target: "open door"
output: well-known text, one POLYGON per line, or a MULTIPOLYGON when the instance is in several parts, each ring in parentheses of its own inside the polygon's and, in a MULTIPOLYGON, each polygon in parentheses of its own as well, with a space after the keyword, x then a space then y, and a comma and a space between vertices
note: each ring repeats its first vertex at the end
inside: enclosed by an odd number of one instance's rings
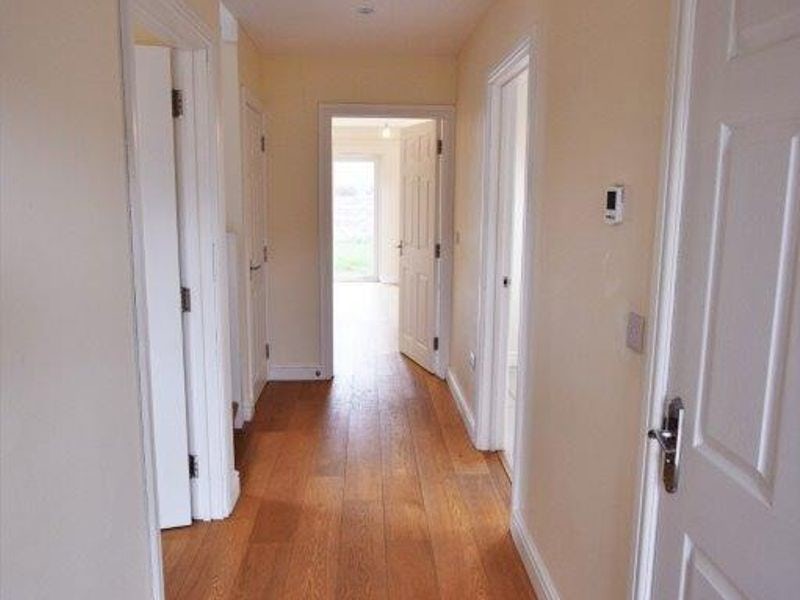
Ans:
POLYGON ((661 447, 663 483, 659 486, 653 598, 718 599, 797 599, 800 588, 800 290, 798 286, 798 238, 800 234, 800 55, 800 0, 784 2, 706 0, 686 3, 694 15, 686 14, 685 51, 690 66, 685 152, 675 304, 664 423, 649 434, 661 447))
POLYGON ((170 48, 138 46, 135 54, 136 68, 137 153, 142 212, 146 304, 148 324, 148 354, 150 369, 150 389, 153 418, 159 523, 162 528, 190 525, 192 521, 187 420, 187 398, 186 393, 179 252, 179 234, 172 99, 171 52, 170 48))
POLYGON ((400 270, 400 300, 399 339, 400 351, 432 373, 435 367, 435 353, 438 348, 436 337, 436 233, 438 136, 436 122, 432 120, 402 129, 401 215, 400 270))
POLYGON ((522 320, 523 256, 523 234, 526 200, 528 109, 528 69, 524 68, 511 78, 499 84, 499 112, 497 119, 499 128, 497 160, 497 216, 498 220, 496 266, 498 276, 494 282, 496 323, 493 379, 495 387, 494 394, 498 401, 498 439, 502 460, 510 477, 513 472, 515 450, 516 416, 517 412, 520 334, 522 320))
POLYGON ((253 407, 268 379, 267 314, 267 266, 265 171, 265 144, 263 118, 261 110, 247 99, 244 104, 243 127, 243 157, 245 209, 247 213, 249 268, 250 363, 251 373, 252 401, 253 407))

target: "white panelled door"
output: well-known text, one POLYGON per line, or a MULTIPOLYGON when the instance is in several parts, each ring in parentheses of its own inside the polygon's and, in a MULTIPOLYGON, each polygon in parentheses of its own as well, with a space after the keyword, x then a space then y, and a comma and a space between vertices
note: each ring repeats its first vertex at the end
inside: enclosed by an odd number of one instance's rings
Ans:
POLYGON ((521 316, 523 230, 525 213, 528 116, 528 71, 526 67, 501 87, 500 94, 498 173, 498 215, 496 299, 495 363, 494 372, 496 397, 502 399, 501 409, 498 413, 502 435, 499 444, 508 472, 513 473, 517 404, 519 361, 519 336, 521 316))
POLYGON ((429 371, 433 371, 435 366, 434 338, 436 334, 436 229, 438 145, 437 128, 435 120, 402 129, 402 162, 400 289, 400 317, 399 321, 400 341, 400 351, 429 371))
POLYGON ((267 380, 268 374, 267 339, 267 278, 266 233, 265 154, 263 117, 261 111, 249 102, 244 102, 243 139, 244 198, 250 278, 249 279, 249 326, 250 367, 252 392, 252 405, 256 402, 267 380))
POLYGON ((176 186, 170 48, 138 46, 136 50, 137 151, 144 240, 144 259, 151 397, 153 416, 159 519, 161 528, 191 525, 191 498, 188 454, 187 407, 180 284, 178 210, 176 186))
POLYGON ((689 0, 695 27, 690 39, 691 77, 676 306, 668 387, 672 396, 681 396, 686 407, 679 484, 673 495, 660 490, 653 598, 700 600, 728 599, 781 600, 800 597, 800 291, 798 287, 798 240, 800 225, 800 0, 689 0))

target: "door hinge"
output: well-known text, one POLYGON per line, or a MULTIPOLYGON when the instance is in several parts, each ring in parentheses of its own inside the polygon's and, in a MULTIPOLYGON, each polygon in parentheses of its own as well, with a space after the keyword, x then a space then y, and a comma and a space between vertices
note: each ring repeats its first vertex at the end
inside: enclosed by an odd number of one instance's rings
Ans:
POLYGON ((271 359, 270 358, 270 346, 271 345, 267 344, 265 346, 265 355, 267 360, 271 359))
POLYGON ((173 89, 171 97, 172 107, 172 117, 177 118, 182 116, 184 111, 183 104, 183 97, 182 90, 177 89, 173 89))
POLYGON ((438 139, 437 142, 437 155, 442 155, 444 150, 443 141, 442 139, 438 139))
POLYGON ((262 135, 260 138, 260 144, 261 152, 265 152, 266 145, 265 144, 265 136, 262 135))
POLYGON ((263 255, 263 262, 268 262, 268 254, 269 256, 268 250, 268 246, 266 245, 264 245, 262 249, 263 255))
POLYGON ((433 349, 434 351, 438 351, 439 349, 439 339, 438 337, 434 337, 433 342, 433 349))
POLYGON ((185 287, 180 287, 180 301, 181 311, 185 313, 191 312, 191 292, 189 288, 185 287))
POLYGON ((190 479, 194 479, 198 478, 199 474, 199 467, 198 460, 196 456, 190 454, 188 458, 189 466, 189 471, 190 479))
POLYGON ((435 246, 435 258, 441 258, 441 245, 440 243, 436 243, 435 246))

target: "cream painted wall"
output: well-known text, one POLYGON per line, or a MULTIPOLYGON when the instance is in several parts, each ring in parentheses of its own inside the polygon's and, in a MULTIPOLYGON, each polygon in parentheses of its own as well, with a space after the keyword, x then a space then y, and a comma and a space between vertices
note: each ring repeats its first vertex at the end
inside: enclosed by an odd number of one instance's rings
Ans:
POLYGON ((240 84, 244 86, 260 100, 264 100, 264 90, 265 82, 263 73, 264 67, 264 59, 262 54, 253 39, 244 28, 240 24, 238 35, 238 60, 240 84))
POLYGON ((182 0, 187 6, 193 9, 202 20, 211 27, 214 32, 219 32, 219 26, 220 17, 219 12, 219 0, 182 0))
POLYGON ((149 557, 146 524, 137 372, 134 351, 132 278, 117 3, 76 0, 67 3, 8 0, 0 4, 0 113, 3 122, 0 143, 0 279, 0 447, 2 478, 0 494, 0 598, 109 598, 139 600, 150 597, 149 557))
POLYGON ((379 161, 379 202, 378 275, 380 281, 386 283, 398 283, 399 275, 399 251, 397 247, 400 235, 400 210, 399 206, 401 154, 400 129, 394 129, 392 138, 384 140, 381 136, 382 127, 333 127, 333 157, 367 155, 376 157, 379 161))
POLYGON ((318 105, 327 102, 348 102, 404 104, 454 104, 456 96, 456 62, 453 58, 374 57, 361 55, 352 57, 267 57, 264 62, 265 99, 268 122, 268 239, 271 255, 270 310, 272 362, 281 366, 319 366, 319 284, 317 230, 317 185, 318 105))
POLYGON ((149 46, 166 46, 167 44, 155 34, 140 23, 134 21, 133 28, 133 33, 134 43, 138 45, 149 46))
POLYGON ((482 159, 487 72, 525 35, 533 36, 536 47, 536 137, 534 145, 537 207, 533 332, 527 347, 533 352, 531 393, 527 396, 522 446, 519 457, 524 470, 519 485, 523 520, 564 600, 589 598, 615 600, 626 597, 630 573, 643 388, 645 359, 625 349, 625 316, 630 309, 645 314, 648 306, 664 109, 670 3, 659 0, 613 0, 597 3, 576 0, 500 0, 489 10, 459 56, 456 207, 455 226, 462 239, 455 252, 454 322, 461 324, 452 334, 452 368, 471 405, 475 402, 473 374, 468 365, 468 352, 475 347, 480 261, 479 251, 482 159), (603 187, 616 182, 627 184, 626 223, 614 228, 602 223, 603 187))

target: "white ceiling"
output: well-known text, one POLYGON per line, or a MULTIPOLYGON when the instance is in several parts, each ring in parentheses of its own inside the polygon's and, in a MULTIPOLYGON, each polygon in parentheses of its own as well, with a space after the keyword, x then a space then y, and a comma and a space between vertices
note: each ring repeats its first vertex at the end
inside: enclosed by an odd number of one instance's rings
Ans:
POLYGON ((357 14, 355 8, 366 3, 361 0, 225 0, 225 5, 230 9, 265 52, 272 54, 285 54, 352 53, 363 52, 391 54, 438 55, 455 55, 492 0, 371 0, 366 2, 374 7, 374 13, 368 16, 357 14))

